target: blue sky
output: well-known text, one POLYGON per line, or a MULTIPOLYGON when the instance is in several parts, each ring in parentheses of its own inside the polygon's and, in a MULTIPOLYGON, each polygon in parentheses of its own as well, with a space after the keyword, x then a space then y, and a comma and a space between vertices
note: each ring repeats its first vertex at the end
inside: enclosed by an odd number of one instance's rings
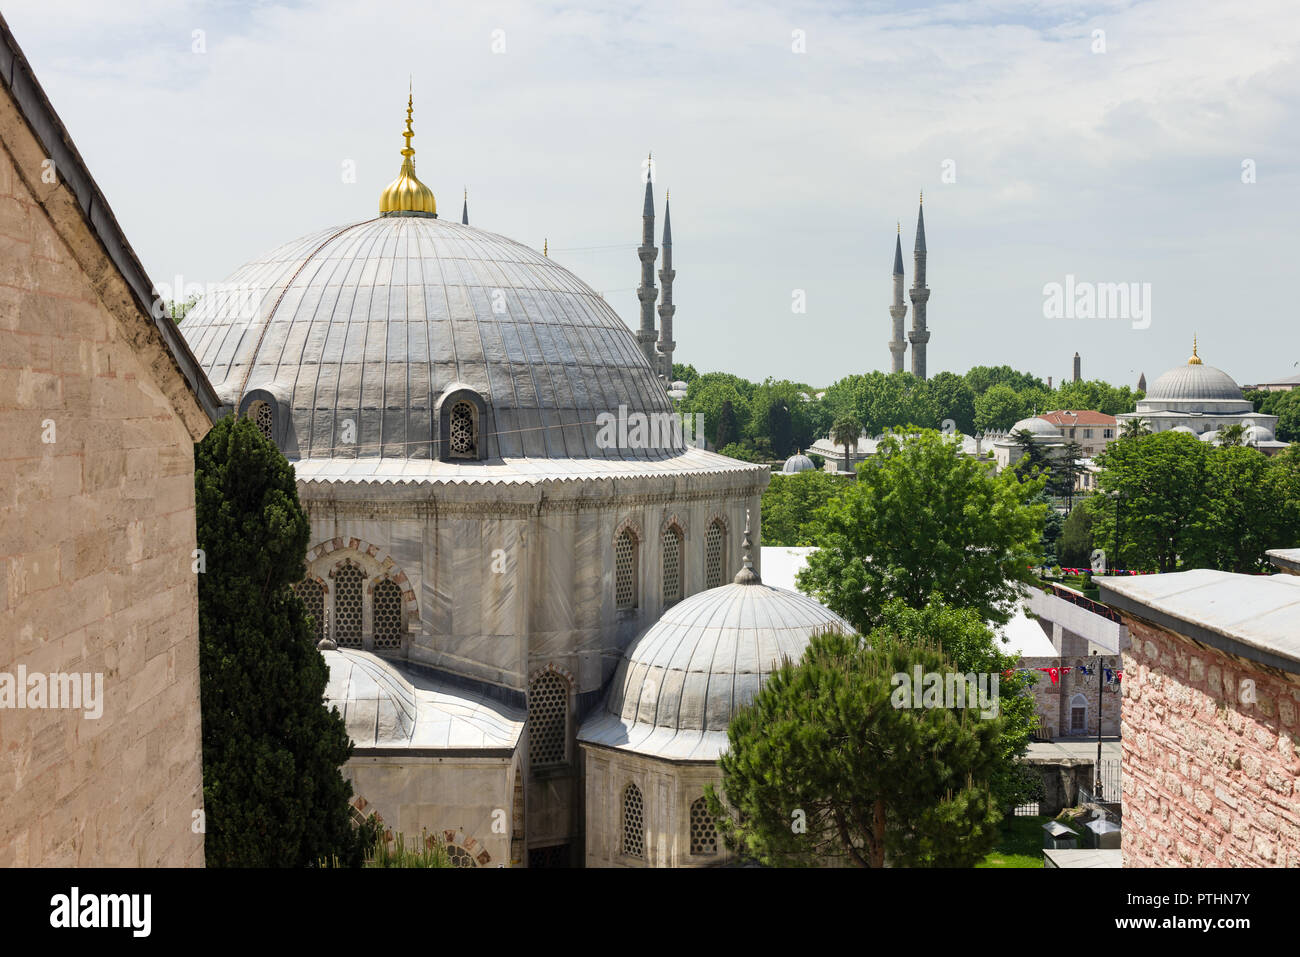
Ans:
POLYGON ((846 374, 886 367, 894 222, 902 218, 908 284, 918 190, 926 190, 931 372, 1003 362, 1060 380, 1078 349, 1085 375, 1127 384, 1185 361, 1195 332, 1204 358, 1244 383, 1300 372, 1300 325, 1295 316, 1300 105, 1300 21, 1289 1, 1018 2, 790 4, 735 3, 549 4, 98 2, 94 0, 7 0, 2 11, 154 280, 218 283, 251 257, 315 229, 374 216, 379 192, 397 173, 408 76, 415 82, 417 170, 438 196, 440 215, 459 217, 461 186, 469 186, 472 224, 551 251, 636 325, 642 158, 655 150, 658 200, 672 188, 678 359, 759 379, 770 374, 824 385, 846 374), (1150 283, 1151 321, 1043 318, 1044 285, 1075 281, 1150 283), (793 290, 805 290, 807 314, 791 314, 793 290), (1254 162, 1256 182, 1242 183, 1244 161, 1254 162), (344 162, 355 162, 356 183, 343 183, 344 162))

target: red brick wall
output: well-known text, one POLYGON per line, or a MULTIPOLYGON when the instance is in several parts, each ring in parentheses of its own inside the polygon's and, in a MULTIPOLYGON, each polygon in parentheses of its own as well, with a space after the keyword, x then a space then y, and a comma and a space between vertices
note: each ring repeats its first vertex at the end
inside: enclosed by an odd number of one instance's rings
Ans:
POLYGON ((1300 680, 1197 644, 1188 638, 1125 616, 1134 640, 1125 658, 1122 746, 1124 786, 1123 860, 1125 866, 1277 866, 1300 867, 1300 717, 1300 680), (1254 702, 1242 701, 1242 680, 1254 681, 1254 702))

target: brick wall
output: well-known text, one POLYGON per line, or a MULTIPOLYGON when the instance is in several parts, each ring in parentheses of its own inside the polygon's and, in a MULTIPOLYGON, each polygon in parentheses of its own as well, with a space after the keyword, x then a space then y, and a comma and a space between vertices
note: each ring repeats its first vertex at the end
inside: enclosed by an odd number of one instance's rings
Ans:
MULTIPOLYGON (((1054 685, 1046 672, 1039 672, 1033 691, 1040 728, 1051 737, 1097 737, 1098 680, 1104 681, 1097 656, 1022 657, 1018 667, 1028 668, 1069 667, 1072 671, 1060 676, 1054 685), (1077 733, 1072 726, 1072 707, 1080 703, 1085 707, 1085 730, 1077 733), (1081 662, 1095 672, 1087 676, 1076 669, 1081 662)), ((1123 697, 1112 683, 1103 689, 1101 696, 1102 734, 1107 737, 1119 734, 1123 697)), ((1119 656, 1106 655, 1107 668, 1118 668, 1119 656)))
POLYGON ((1186 637, 1125 616, 1134 640, 1125 657, 1125 698, 1122 735, 1125 823, 1122 837, 1124 866, 1277 866, 1300 867, 1300 717, 1300 680, 1198 644, 1186 637), (1254 701, 1242 701, 1242 681, 1254 681, 1254 701))
POLYGON ((103 673, 103 713, 96 721, 78 710, 0 708, 0 865, 203 865, 202 834, 192 830, 193 811, 202 808, 196 576, 190 571, 195 538, 192 441, 202 413, 156 331, 151 329, 62 185, 42 182, 42 151, 10 97, 0 89, 0 457, 0 673, 103 673))

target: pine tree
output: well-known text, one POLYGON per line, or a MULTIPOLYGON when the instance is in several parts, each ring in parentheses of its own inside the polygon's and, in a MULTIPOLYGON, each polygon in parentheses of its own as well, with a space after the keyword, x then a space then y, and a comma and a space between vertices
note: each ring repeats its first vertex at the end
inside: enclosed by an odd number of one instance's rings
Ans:
POLYGON ((205 567, 199 578, 199 608, 204 797, 206 816, 205 858, 209 866, 307 866, 326 858, 359 866, 362 851, 350 819, 351 784, 339 773, 352 748, 340 714, 322 704, 329 670, 315 645, 310 620, 291 585, 302 577, 311 527, 297 497, 293 470, 278 449, 247 418, 223 418, 195 448, 197 536, 205 567))

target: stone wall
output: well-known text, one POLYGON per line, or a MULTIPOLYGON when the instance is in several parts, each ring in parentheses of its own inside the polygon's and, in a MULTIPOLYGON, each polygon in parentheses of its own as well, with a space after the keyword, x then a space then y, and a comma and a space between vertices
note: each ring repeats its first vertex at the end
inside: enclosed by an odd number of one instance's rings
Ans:
MULTIPOLYGON (((1018 666, 1032 669, 1070 667, 1070 673, 1059 675, 1058 682, 1053 684, 1048 673, 1039 671, 1037 680, 1032 689, 1040 728, 1047 737, 1058 738, 1076 736, 1082 738, 1097 737, 1098 681, 1104 679, 1097 656, 1022 657, 1018 666), (1073 707, 1084 707, 1084 730, 1075 729, 1072 720, 1073 707), (1094 671, 1092 675, 1085 675, 1078 668, 1084 664, 1094 671)), ((1101 695, 1101 732, 1103 736, 1117 736, 1121 727, 1122 696, 1116 684, 1104 686, 1101 695)), ((1121 667, 1119 656, 1103 656, 1107 666, 1114 670, 1121 667)))
POLYGON ((1078 806, 1080 799, 1079 788, 1093 789, 1095 775, 1095 763, 1092 759, 1069 758, 1027 758, 1023 761, 1041 776, 1044 787, 1043 797, 1040 801, 1040 813, 1053 818, 1064 809, 1078 806))
POLYGON ((204 836, 194 830, 194 812, 202 809, 196 577, 191 568, 195 528, 192 442, 210 425, 151 321, 142 311, 63 184, 41 180, 48 165, 43 151, 8 93, 0 90, 0 436, 0 676, 65 673, 102 675, 102 715, 95 719, 82 708, 0 708, 0 866, 202 866, 204 836))
POLYGON ((1300 867, 1300 716, 1300 679, 1197 643, 1184 636, 1135 619, 1129 621, 1133 642, 1125 657, 1123 732, 1124 817, 1123 846, 1124 866, 1221 867, 1264 866, 1300 867))

